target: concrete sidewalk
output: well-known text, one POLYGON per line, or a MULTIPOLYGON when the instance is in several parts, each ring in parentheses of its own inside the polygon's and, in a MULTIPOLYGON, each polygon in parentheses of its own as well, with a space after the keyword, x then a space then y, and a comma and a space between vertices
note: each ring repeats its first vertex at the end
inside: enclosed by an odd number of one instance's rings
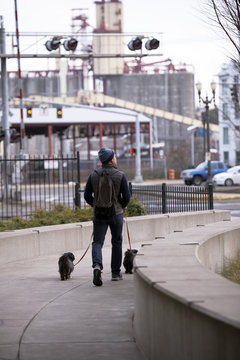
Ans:
MULTIPOLYGON (((132 325, 134 305, 133 275, 124 275, 124 281, 111 282, 110 263, 110 257, 111 251, 110 247, 104 247, 103 252, 104 262, 103 287, 95 287, 92 282, 91 253, 90 249, 82 261, 76 267, 72 275, 72 279, 67 281, 60 281, 57 262, 60 254, 11 263, 0 267, 0 359, 37 360, 123 360, 144 360, 142 355, 135 344, 132 325)), ((85 250, 74 252, 77 261, 85 250)), ((135 244, 136 249, 140 249, 140 244, 135 244)))

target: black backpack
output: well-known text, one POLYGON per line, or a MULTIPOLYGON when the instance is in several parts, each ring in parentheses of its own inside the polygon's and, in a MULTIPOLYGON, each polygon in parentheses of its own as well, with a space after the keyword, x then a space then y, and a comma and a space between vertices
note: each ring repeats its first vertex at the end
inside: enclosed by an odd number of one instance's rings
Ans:
POLYGON ((94 197, 94 201, 95 217, 101 220, 108 220, 112 218, 115 214, 115 205, 117 202, 117 194, 115 194, 115 190, 114 185, 112 180, 112 176, 120 171, 117 170, 110 173, 107 169, 96 170, 95 171, 99 177, 98 185, 96 193, 94 197))

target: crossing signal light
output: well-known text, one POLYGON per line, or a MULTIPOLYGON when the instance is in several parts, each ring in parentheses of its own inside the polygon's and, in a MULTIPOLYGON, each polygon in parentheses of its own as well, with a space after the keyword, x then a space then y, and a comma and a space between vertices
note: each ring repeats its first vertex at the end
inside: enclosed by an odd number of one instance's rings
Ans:
POLYGON ((46 47, 48 51, 50 51, 57 50, 59 47, 61 43, 61 41, 59 39, 55 38, 51 39, 53 40, 48 40, 45 44, 46 47))
POLYGON ((62 118, 62 108, 57 108, 57 118, 62 118))
POLYGON ((139 50, 142 48, 142 41, 139 37, 135 37, 137 38, 131 40, 128 44, 129 51, 130 50, 132 51, 139 50))
POLYGON ((29 107, 27 109, 27 118, 32 118, 32 109, 33 108, 29 107))
POLYGON ((154 38, 149 40, 145 43, 145 48, 148 50, 154 50, 158 48, 160 43, 159 40, 158 40, 154 38))
POLYGON ((72 38, 69 40, 65 40, 63 44, 64 47, 66 51, 75 51, 77 47, 78 43, 78 41, 76 39, 72 38))
POLYGON ((131 155, 135 154, 135 149, 134 148, 130 148, 130 153, 131 155))

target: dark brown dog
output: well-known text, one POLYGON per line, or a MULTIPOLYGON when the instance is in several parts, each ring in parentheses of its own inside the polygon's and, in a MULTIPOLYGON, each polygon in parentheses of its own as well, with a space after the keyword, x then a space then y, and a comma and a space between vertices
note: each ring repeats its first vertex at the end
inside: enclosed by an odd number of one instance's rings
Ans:
POLYGON ((127 249, 127 252, 126 250, 123 262, 123 266, 124 266, 126 271, 124 272, 127 273, 132 274, 133 264, 133 260, 135 255, 137 254, 138 250, 134 249, 131 250, 127 249))
POLYGON ((75 259, 75 257, 73 253, 69 252, 65 253, 59 258, 58 264, 59 266, 59 271, 61 280, 65 280, 70 279, 70 276, 73 270, 74 270, 74 266, 73 262, 75 259))

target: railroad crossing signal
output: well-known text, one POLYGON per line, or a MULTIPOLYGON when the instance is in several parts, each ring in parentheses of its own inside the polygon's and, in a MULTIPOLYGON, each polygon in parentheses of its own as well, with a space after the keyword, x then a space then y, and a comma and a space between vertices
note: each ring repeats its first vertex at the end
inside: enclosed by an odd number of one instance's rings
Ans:
POLYGON ((52 40, 48 40, 45 44, 46 47, 48 51, 50 51, 57 50, 59 47, 61 43, 61 41, 57 38, 53 38, 52 40))
POLYGON ((132 51, 139 50, 142 48, 142 41, 139 37, 135 37, 137 38, 131 40, 128 44, 129 51, 130 50, 132 51))
POLYGON ((76 39, 72 38, 69 40, 65 40, 63 44, 63 45, 65 49, 65 50, 70 51, 75 51, 77 47, 78 43, 78 41, 76 39))
MULTIPOLYGON (((140 50, 142 47, 142 41, 141 37, 137 37, 133 39, 128 43, 128 47, 130 51, 140 50)), ((151 38, 153 39, 149 39, 145 44, 145 48, 148 50, 154 50, 158 48, 160 44, 159 40, 155 38, 151 38)))
POLYGON ((145 48, 148 50, 154 50, 158 48, 160 43, 159 40, 158 40, 154 38, 149 40, 145 43, 145 48))

